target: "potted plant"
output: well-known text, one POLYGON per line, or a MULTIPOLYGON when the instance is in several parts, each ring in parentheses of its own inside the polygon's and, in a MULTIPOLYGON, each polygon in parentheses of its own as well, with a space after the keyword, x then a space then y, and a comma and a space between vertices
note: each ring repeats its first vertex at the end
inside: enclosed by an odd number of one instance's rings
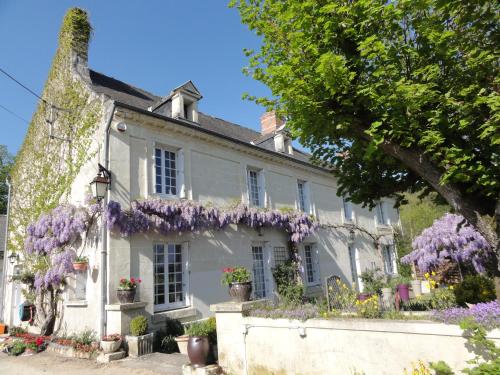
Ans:
POLYGON ((100 343, 101 348, 104 353, 112 353, 117 351, 120 347, 122 342, 122 338, 120 334, 112 334, 104 336, 103 337, 100 343))
POLYGON ((234 302, 242 302, 249 301, 252 290, 251 276, 249 271, 245 267, 241 266, 237 266, 235 267, 227 267, 223 269, 223 273, 221 283, 229 287, 229 294, 234 302))
POLYGON ((215 318, 211 318, 207 320, 192 323, 187 329, 187 333, 189 336, 188 346, 187 348, 188 356, 192 366, 196 368, 207 366, 210 352, 210 342, 214 343, 214 336, 216 337, 215 318))
POLYGON ((0 334, 5 334, 6 332, 6 330, 7 326, 3 323, 0 322, 0 334))
POLYGON ((75 271, 84 271, 87 269, 88 265, 88 257, 86 256, 77 256, 73 262, 73 267, 75 271))
POLYGON ((381 289, 382 295, 382 306, 386 309, 391 309, 393 306, 394 298, 393 293, 393 289, 391 284, 391 280, 390 278, 383 284, 383 288, 381 289))
POLYGON ((130 325, 130 330, 131 334, 125 336, 125 339, 127 346, 129 356, 136 357, 152 353, 153 349, 154 332, 147 333, 148 329, 148 321, 145 316, 139 315, 131 320, 130 325))
POLYGON ((400 298, 403 302, 408 302, 409 300, 409 292, 410 278, 403 276, 397 276, 391 280, 391 283, 395 289, 399 294, 400 298))
POLYGON ((422 295, 422 285, 421 280, 413 279, 415 280, 411 280, 411 288, 413 292, 414 297, 418 297, 422 295))
POLYGON ((360 301, 366 300, 370 297, 375 294, 379 295, 382 291, 384 285, 385 279, 384 275, 380 272, 380 268, 373 268, 375 269, 367 270, 363 271, 360 276, 364 286, 364 292, 359 294, 358 299, 360 301))
POLYGON ((178 346, 179 350, 179 352, 182 354, 187 355, 187 349, 188 345, 189 337, 188 335, 181 335, 174 338, 178 346))
POLYGON ((121 278, 117 292, 117 297, 120 303, 133 303, 135 298, 136 290, 138 284, 142 281, 140 278, 136 279, 132 277, 129 279, 125 278, 121 278))

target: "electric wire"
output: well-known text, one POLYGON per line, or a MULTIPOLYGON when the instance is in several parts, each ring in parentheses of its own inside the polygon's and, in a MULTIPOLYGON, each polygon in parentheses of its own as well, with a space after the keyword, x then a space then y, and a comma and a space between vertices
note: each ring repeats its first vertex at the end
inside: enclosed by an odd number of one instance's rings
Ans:
POLYGON ((39 95, 35 92, 19 81, 14 77, 3 69, 1 68, 0 67, 0 72, 2 73, 20 86, 39 99, 45 103, 49 105, 53 105, 48 102, 48 101, 44 99, 39 95))
POLYGON ((0 108, 1 108, 13 116, 26 123, 27 124, 31 123, 30 122, 24 118, 13 111, 6 107, 1 104, 0 103, 0 108))

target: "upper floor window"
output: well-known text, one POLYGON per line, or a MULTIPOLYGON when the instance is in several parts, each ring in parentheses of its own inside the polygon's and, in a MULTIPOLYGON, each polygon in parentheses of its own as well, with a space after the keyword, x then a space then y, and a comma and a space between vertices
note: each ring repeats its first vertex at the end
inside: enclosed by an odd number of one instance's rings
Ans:
POLYGON ((376 210, 377 224, 380 225, 390 225, 390 223, 386 210, 386 204, 383 202, 379 202, 376 206, 376 210))
POLYGON ((250 205, 260 207, 258 206, 263 206, 264 197, 262 185, 263 185, 262 176, 261 171, 254 169, 248 169, 248 189, 249 201, 250 205))
POLYGON ((183 161, 182 154, 182 150, 177 150, 177 151, 170 149, 157 147, 155 150, 155 192, 158 194, 162 194, 172 196, 182 196, 181 192, 183 185, 182 165, 183 161))
POLYGON ((308 189, 307 182, 302 180, 298 180, 297 182, 298 202, 298 207, 297 207, 299 211, 308 212, 309 212, 309 204, 308 189))
POLYGON ((354 220, 353 211, 351 202, 346 200, 347 199, 343 199, 344 218, 344 221, 349 222, 355 221, 354 220))

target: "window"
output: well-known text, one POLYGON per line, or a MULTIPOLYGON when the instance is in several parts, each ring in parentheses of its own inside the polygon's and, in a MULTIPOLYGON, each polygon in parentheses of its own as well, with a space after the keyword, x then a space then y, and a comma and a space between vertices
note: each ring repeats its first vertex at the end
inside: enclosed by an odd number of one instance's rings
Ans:
POLYGON ((265 298, 266 296, 265 270, 264 265, 264 257, 263 246, 252 246, 253 272, 253 283, 254 295, 255 299, 265 298))
POLYGON ((274 255, 274 262, 275 266, 278 266, 284 264, 288 259, 288 253, 286 248, 284 247, 274 247, 273 251, 274 255))
POLYGON ((177 195, 177 170, 176 161, 177 157, 176 152, 164 149, 156 148, 155 151, 155 162, 156 184, 156 193, 168 195, 177 195))
POLYGON ((308 285, 315 285, 319 284, 320 279, 319 270, 318 256, 317 252, 316 247, 310 244, 306 244, 308 245, 304 245, 304 261, 305 275, 306 281, 308 285))
POLYGON ((385 273, 390 275, 395 273, 395 264, 394 247, 391 245, 384 245, 383 244, 382 249, 384 264, 384 269, 385 273))
POLYGON ((362 282, 360 278, 359 252, 358 251, 354 246, 350 245, 348 247, 349 257, 350 259, 351 277, 352 282, 356 287, 358 291, 361 291, 362 287, 362 282))
POLYGON ((187 258, 184 250, 182 244, 154 244, 154 303, 156 311, 170 308, 183 307, 187 305, 186 299, 187 295, 186 287, 186 279, 187 258))
POLYGON ((298 207, 297 207, 299 211, 308 212, 309 212, 309 205, 308 188, 307 183, 306 181, 298 180, 297 184, 298 198, 298 207))
POLYGON ((344 216, 344 220, 347 222, 351 222, 354 221, 352 206, 351 202, 346 200, 347 199, 343 199, 344 216))
POLYGON ((260 207, 258 206, 263 206, 263 200, 262 183, 262 179, 261 172, 253 169, 248 169, 248 189, 249 201, 250 205, 260 207))
POLYGON ((377 224, 380 225, 389 225, 390 223, 388 218, 387 215, 385 206, 386 206, 384 202, 379 202, 376 206, 377 224))

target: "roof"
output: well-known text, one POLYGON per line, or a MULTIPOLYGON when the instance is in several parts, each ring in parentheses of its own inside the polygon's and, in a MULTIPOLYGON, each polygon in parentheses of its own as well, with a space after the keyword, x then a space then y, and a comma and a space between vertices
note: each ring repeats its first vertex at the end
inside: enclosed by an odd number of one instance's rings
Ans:
MULTIPOLYGON (((90 84, 93 90, 99 94, 103 94, 116 101, 143 110, 148 110, 148 108, 158 105, 164 98, 151 93, 98 72, 89 69, 90 84)), ((284 154, 274 151, 274 142, 269 142, 270 136, 264 136, 259 132, 222 119, 199 112, 198 121, 200 127, 212 132, 237 141, 247 143, 282 155, 284 154)), ((303 163, 310 163, 310 155, 301 151, 294 149, 294 154, 288 156, 303 163)))

